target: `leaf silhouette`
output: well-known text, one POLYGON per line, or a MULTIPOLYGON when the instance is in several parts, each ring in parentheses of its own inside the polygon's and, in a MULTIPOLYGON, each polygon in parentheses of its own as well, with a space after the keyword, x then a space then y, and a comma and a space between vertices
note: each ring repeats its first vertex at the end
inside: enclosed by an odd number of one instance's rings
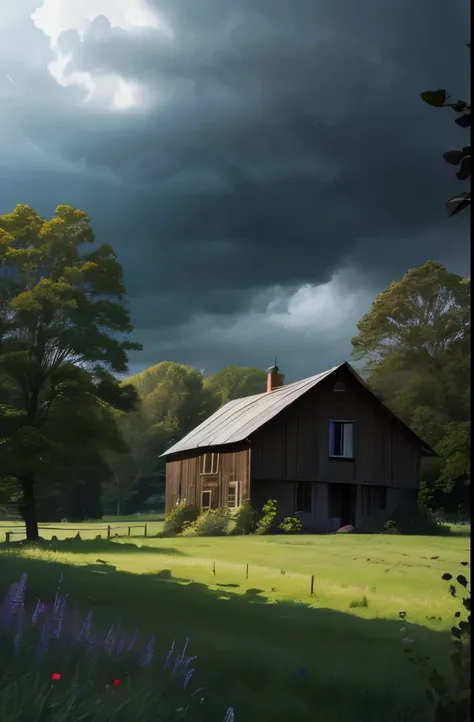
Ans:
POLYGON ((449 216, 455 215, 463 210, 469 206, 471 201, 471 196, 470 192, 466 192, 461 194, 454 196, 448 200, 446 205, 449 216))
POLYGON ((458 150, 450 150, 443 153, 443 157, 445 161, 451 165, 455 166, 459 164, 463 158, 463 152, 458 150))
POLYGON ((457 180, 466 180, 470 177, 471 173, 471 156, 466 156, 461 160, 459 169, 456 174, 457 180))
POLYGON ((461 127, 463 128, 467 128, 471 126, 471 115, 472 114, 468 113, 456 119, 455 122, 457 124, 461 127))
POLYGON ((421 93, 420 96, 424 102, 434 107, 441 107, 444 105, 447 98, 447 94, 445 89, 439 89, 434 91, 429 90, 421 93))

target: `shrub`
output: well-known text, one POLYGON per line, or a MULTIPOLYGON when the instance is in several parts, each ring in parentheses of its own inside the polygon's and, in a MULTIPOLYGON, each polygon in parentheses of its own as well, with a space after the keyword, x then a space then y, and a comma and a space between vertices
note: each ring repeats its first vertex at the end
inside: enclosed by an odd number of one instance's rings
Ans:
POLYGON ((443 535, 451 533, 449 527, 438 520, 432 511, 425 506, 415 502, 398 506, 391 515, 389 520, 393 525, 399 529, 399 533, 403 534, 418 535, 443 535))
POLYGON ((396 524, 392 519, 388 519, 385 523, 383 527, 382 533, 387 534, 400 534, 401 532, 399 528, 396 524))
POLYGON ((230 533, 236 535, 251 534, 255 529, 257 513, 249 504, 244 504, 231 512, 231 518, 230 533))
POLYGON ((303 532, 303 525, 300 518, 294 516, 292 517, 285 517, 281 523, 279 524, 278 529, 285 533, 291 534, 295 534, 303 532))
POLYGON ((230 510, 224 506, 214 510, 210 510, 198 516, 196 520, 187 524, 183 532, 182 536, 225 536, 229 533, 230 517, 230 510))
POLYGON ((176 536, 182 532, 186 522, 193 522, 199 517, 199 511, 196 506, 188 505, 184 502, 181 502, 174 507, 166 516, 161 536, 170 537, 176 536))
POLYGON ((277 511, 277 500, 270 499, 262 506, 262 516, 257 524, 255 533, 259 535, 267 534, 274 530, 277 511))

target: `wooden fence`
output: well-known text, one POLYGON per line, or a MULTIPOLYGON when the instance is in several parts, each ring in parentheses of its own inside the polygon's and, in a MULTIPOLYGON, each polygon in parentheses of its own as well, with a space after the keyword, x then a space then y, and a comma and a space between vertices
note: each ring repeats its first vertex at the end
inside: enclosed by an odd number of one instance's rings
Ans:
MULTIPOLYGON (((84 526, 75 528, 69 527, 58 527, 39 525, 38 529, 41 529, 49 531, 62 531, 73 532, 94 531, 99 535, 101 531, 105 531, 107 540, 111 539, 114 532, 118 529, 127 529, 127 536, 130 537, 132 529, 143 529, 143 536, 147 537, 148 534, 147 523, 142 524, 122 525, 108 525, 104 527, 97 525, 89 527, 84 527, 84 526)), ((5 532, 5 542, 10 543, 12 535, 25 535, 25 529, 20 529, 18 530, 10 530, 5 532)))

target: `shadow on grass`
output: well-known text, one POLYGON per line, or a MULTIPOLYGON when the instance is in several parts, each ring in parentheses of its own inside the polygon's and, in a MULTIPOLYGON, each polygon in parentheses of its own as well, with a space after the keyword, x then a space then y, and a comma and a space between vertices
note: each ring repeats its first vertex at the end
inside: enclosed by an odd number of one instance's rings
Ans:
MULTIPOLYGON (((37 545, 33 545, 33 548, 37 548, 49 552, 62 552, 70 554, 95 554, 107 557, 118 553, 122 554, 149 553, 165 556, 187 556, 186 552, 184 552, 173 547, 149 546, 142 543, 135 544, 131 543, 120 543, 119 541, 97 540, 83 539, 85 540, 68 539, 66 540, 58 540, 44 541, 37 545)), ((0 544, 0 554, 5 551, 11 553, 21 553, 22 549, 32 548, 31 546, 23 542, 11 542, 7 544, 0 544)))
MULTIPOLYGON (((144 575, 115 570, 112 574, 97 574, 103 565, 76 566, 45 559, 28 557, 10 545, 7 555, 0 552, 0 601, 9 584, 17 580, 22 572, 28 572, 27 604, 32 607, 38 598, 53 599, 59 575, 64 574, 63 588, 84 612, 92 608, 97 626, 106 628, 117 619, 132 629, 138 625, 143 632, 156 631, 159 653, 165 653, 174 637, 181 640, 189 636, 192 653, 198 655, 199 674, 213 692, 220 707, 230 703, 235 707, 237 721, 307 722, 315 711, 327 722, 350 718, 350 722, 429 722, 433 716, 424 696, 425 688, 423 677, 410 666, 403 652, 402 635, 422 640, 423 648, 441 670, 450 651, 449 634, 412 624, 402 633, 400 620, 370 619, 294 601, 271 601, 263 589, 251 588, 243 594, 234 593, 223 584, 216 591, 203 584, 174 577, 169 569, 144 575)), ((85 550, 87 541, 76 545, 85 550)))

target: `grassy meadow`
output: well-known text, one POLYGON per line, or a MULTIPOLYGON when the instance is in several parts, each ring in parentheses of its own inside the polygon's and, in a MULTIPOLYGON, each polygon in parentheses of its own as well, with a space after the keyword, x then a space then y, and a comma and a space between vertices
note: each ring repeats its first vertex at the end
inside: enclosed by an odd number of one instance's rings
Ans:
MULTIPOLYGON (((0 546, 0 594, 25 571, 29 574, 28 601, 52 598, 60 573, 64 573, 63 587, 84 611, 92 608, 97 626, 105 629, 116 620, 131 630, 138 625, 145 635, 156 631, 156 655, 163 660, 173 639, 183 642, 188 637, 191 654, 197 655, 195 682, 207 692, 206 722, 223 722, 225 710, 232 705, 236 722, 301 722, 311 719, 352 722, 427 722, 432 719, 424 678, 407 660, 402 639, 409 637, 433 659, 439 669, 445 669, 451 645, 449 631, 458 602, 450 597, 442 573, 466 573, 460 562, 469 560, 470 530, 465 527, 448 537, 365 536, 361 535, 289 536, 163 539, 150 537, 162 527, 160 521, 148 521, 148 536, 116 537, 110 542, 94 539, 94 524, 84 524, 83 541, 57 541, 44 548, 23 548, 13 544, 0 546), (408 613, 404 624, 398 616, 401 611, 408 613)), ((53 532, 60 540, 73 535, 72 524, 53 532)), ((0 531, 14 528, 11 522, 0 522, 0 531)), ((171 719, 175 717, 144 717, 140 719, 171 719)), ((41 535, 48 539, 48 530, 42 529, 41 535)))

